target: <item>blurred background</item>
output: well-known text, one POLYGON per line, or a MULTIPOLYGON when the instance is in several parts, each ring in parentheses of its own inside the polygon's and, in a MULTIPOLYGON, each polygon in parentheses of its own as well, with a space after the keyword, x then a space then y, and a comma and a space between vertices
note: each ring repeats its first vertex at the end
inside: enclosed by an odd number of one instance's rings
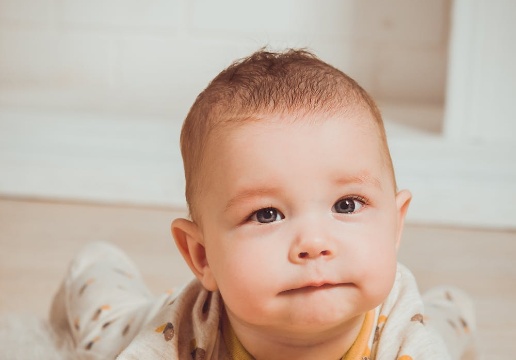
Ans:
POLYGON ((102 239, 119 245, 133 258, 151 289, 156 292, 187 282, 192 277, 173 244, 169 230, 171 219, 185 214, 183 169, 178 144, 181 124, 196 96, 228 64, 266 45, 275 51, 290 47, 305 47, 356 79, 377 100, 384 115, 399 187, 411 189, 413 197, 399 259, 414 272, 422 290, 444 283, 459 286, 472 295, 477 310, 479 358, 505 358, 516 351, 516 314, 511 310, 516 303, 516 117, 514 107, 516 91, 516 0, 267 0, 257 1, 217 0, 0 0, 0 312, 27 311, 45 315, 71 258, 86 243, 102 239))
POLYGON ((52 199, 184 208, 182 167, 178 146, 180 125, 196 96, 223 67, 265 45, 275 49, 304 46, 353 77, 379 101, 385 117, 400 187, 412 189, 414 196, 409 222, 496 228, 516 228, 516 141, 516 120, 512 107, 516 89, 515 2, 508 0, 397 0, 387 1, 359 0, 292 0, 249 2, 233 0, 0 0, 0 196, 52 199))

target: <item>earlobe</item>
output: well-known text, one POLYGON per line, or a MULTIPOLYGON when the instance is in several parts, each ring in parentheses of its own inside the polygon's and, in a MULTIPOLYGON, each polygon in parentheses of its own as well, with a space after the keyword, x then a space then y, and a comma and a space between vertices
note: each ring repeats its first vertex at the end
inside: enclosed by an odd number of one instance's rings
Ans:
POLYGON ((400 243, 404 225, 404 221, 412 198, 412 194, 407 190, 400 190, 396 195, 397 219, 397 231, 396 248, 398 248, 400 243))
POLYGON ((180 218, 174 220, 171 225, 171 231, 177 247, 188 265, 194 274, 208 291, 213 291, 217 290, 217 285, 210 268, 207 260, 205 247, 203 241, 203 236, 198 226, 190 220, 180 218))

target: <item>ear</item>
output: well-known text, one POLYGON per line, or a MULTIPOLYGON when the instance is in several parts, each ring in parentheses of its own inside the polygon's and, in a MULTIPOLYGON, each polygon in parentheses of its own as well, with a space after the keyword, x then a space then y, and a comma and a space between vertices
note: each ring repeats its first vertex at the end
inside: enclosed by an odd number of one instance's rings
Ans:
POLYGON ((195 275, 207 290, 212 291, 217 290, 217 285, 208 263, 206 255, 206 250, 204 245, 202 233, 196 224, 189 220, 180 218, 174 220, 171 225, 171 231, 177 247, 181 253, 187 264, 195 275))
POLYGON ((412 199, 412 194, 407 190, 400 190, 396 195, 397 219, 397 231, 396 248, 398 248, 400 244, 402 234, 404 225, 404 221, 408 210, 408 208, 412 199))

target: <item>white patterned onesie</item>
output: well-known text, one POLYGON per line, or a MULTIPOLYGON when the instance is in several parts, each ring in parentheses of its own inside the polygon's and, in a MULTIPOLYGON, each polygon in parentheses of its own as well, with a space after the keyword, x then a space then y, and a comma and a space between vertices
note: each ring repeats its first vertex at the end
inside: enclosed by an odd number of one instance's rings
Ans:
MULTIPOLYGON (((175 359, 179 360, 198 359, 252 359, 236 338, 224 313, 223 301, 219 293, 206 291, 196 279, 178 293, 166 293, 157 297, 151 294, 144 284, 139 271, 123 252, 108 243, 92 243, 80 252, 72 262, 61 287, 54 299, 49 320, 60 339, 70 347, 78 360, 110 359, 175 359)), ((391 360, 442 360, 450 358, 448 352, 458 359, 470 337, 469 333, 470 327, 453 298, 456 294, 446 291, 432 294, 431 301, 426 305, 432 315, 430 320, 424 311, 423 303, 412 275, 405 267, 399 264, 395 283, 388 298, 381 306, 367 314, 362 329, 353 346, 341 359, 347 360, 380 359, 391 360), (437 332, 446 334, 448 349, 440 336, 437 332)))

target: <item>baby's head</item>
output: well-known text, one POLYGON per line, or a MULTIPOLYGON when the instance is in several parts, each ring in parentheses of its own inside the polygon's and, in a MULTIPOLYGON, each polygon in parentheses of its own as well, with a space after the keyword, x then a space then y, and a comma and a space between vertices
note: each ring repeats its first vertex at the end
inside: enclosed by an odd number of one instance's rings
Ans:
POLYGON ((285 53, 259 52, 234 64, 217 76, 198 97, 186 119, 181 138, 187 185, 186 193, 192 220, 176 219, 171 227, 177 245, 189 266, 207 290, 220 291, 229 321, 245 347, 255 356, 264 349, 255 347, 264 339, 287 339, 310 346, 310 341, 322 341, 325 336, 336 338, 348 335, 343 345, 360 327, 364 314, 383 302, 392 288, 396 271, 396 257, 405 214, 410 200, 410 193, 396 190, 393 170, 380 114, 372 99, 357 83, 341 72, 306 52, 293 50, 285 53))
POLYGON ((206 182, 211 182, 206 172, 210 165, 206 163, 206 149, 211 145, 216 149, 218 139, 225 136, 225 130, 260 121, 272 115, 289 115, 287 121, 294 121, 310 114, 319 114, 309 120, 315 122, 320 121, 320 115, 329 116, 335 114, 348 115, 352 113, 363 112, 371 115, 365 121, 372 121, 378 134, 377 140, 380 144, 385 160, 385 164, 391 173, 394 182, 394 173, 381 115, 374 101, 355 81, 339 70, 322 61, 309 52, 301 50, 292 50, 282 53, 273 53, 265 51, 259 51, 246 58, 236 62, 219 74, 197 98, 184 122, 181 138, 181 145, 186 181, 186 198, 190 213, 194 221, 200 220, 199 207, 198 203, 206 190, 206 182))

